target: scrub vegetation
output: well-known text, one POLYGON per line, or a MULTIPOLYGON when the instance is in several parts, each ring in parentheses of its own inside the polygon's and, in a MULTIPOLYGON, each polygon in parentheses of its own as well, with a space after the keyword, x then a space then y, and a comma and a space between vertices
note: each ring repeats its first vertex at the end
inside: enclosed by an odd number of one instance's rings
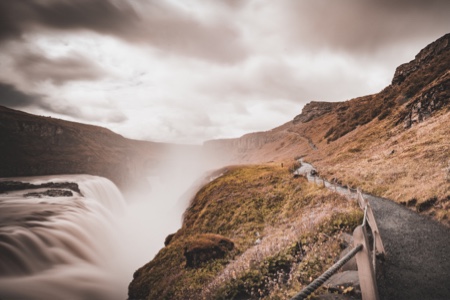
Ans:
POLYGON ((214 180, 200 189, 185 212, 183 226, 168 242, 152 261, 137 271, 130 287, 130 299, 285 299, 296 294, 300 289, 333 264, 340 251, 340 234, 345 231, 350 232, 361 222, 362 214, 356 203, 326 189, 307 182, 304 177, 294 177, 289 170, 289 166, 282 167, 278 164, 267 164, 263 165, 227 167, 222 176, 214 180), (235 245, 223 257, 211 259, 211 256, 199 256, 207 259, 195 267, 188 266, 186 259, 186 252, 195 247, 206 249, 203 245, 208 244, 212 252, 217 249, 211 239, 205 242, 205 235, 217 235, 216 241, 223 239, 230 241, 235 245))

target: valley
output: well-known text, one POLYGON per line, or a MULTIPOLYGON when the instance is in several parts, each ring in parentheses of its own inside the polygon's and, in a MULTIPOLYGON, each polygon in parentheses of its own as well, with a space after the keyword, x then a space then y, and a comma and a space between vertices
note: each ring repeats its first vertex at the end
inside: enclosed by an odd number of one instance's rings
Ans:
MULTIPOLYGON (((132 228, 133 243, 155 237, 152 245, 143 250, 144 260, 129 280, 128 299, 289 299, 334 263, 342 249, 343 237, 361 223, 363 214, 354 201, 293 173, 300 167, 299 160, 312 164, 320 177, 346 188, 363 190, 381 219, 381 234, 386 236, 387 258, 378 276, 384 299, 411 299, 412 294, 437 299, 448 294, 448 289, 438 287, 449 280, 445 272, 448 262, 438 263, 446 258, 450 221, 450 34, 446 34, 420 51, 413 60, 398 67, 390 84, 378 93, 339 102, 312 101, 292 120, 269 131, 249 133, 239 138, 210 140, 201 145, 183 145, 132 140, 101 127, 30 114, 0 106, 0 169, 5 209, 2 214, 5 250, 17 241, 11 237, 11 216, 16 216, 16 207, 8 202, 11 186, 18 185, 10 178, 41 176, 61 177, 88 174, 109 179, 108 188, 116 191, 122 208, 135 205, 135 215, 128 215, 126 222, 145 220, 132 228), (436 281, 436 291, 429 291, 419 282, 400 280, 401 271, 413 279, 423 263, 424 282, 436 281), (171 212, 176 221, 171 223, 164 221, 161 212, 171 212), (407 258, 414 260, 410 272, 407 268, 408 262, 400 253, 406 248, 407 258), (431 274, 439 268, 438 278, 431 274), (403 226, 416 228, 403 231, 403 226)), ((20 204, 27 203, 33 208, 43 204, 46 211, 50 209, 49 198, 56 202, 55 210, 61 218, 54 220, 48 211, 41 221, 55 221, 52 225, 64 231, 97 210, 103 215, 110 202, 92 204, 96 209, 86 210, 81 192, 67 187, 67 182, 61 186, 20 184, 23 189, 39 189, 13 199, 20 204), (75 206, 76 214, 65 220, 65 207, 75 206), (74 192, 77 202, 70 202, 74 192), (56 188, 46 192, 40 188, 56 188)), ((0 279, 0 285, 18 284, 24 279, 11 276, 9 266, 0 279)), ((67 251, 75 255, 68 262, 78 261, 77 243, 72 239, 67 251)), ((13 224, 26 231, 29 226, 26 215, 13 224)), ((88 293, 99 300, 104 295, 90 285, 88 293)), ((44 237, 37 243, 44 254, 48 238, 44 237)), ((359 298, 359 293, 351 289, 342 297, 359 298)), ((324 300, 328 291, 322 288, 315 296, 324 300)), ((80 224, 82 232, 89 232, 89 223, 80 224)), ((110 227, 104 231, 114 237, 110 227)), ((110 283, 102 282, 101 291, 110 283)))

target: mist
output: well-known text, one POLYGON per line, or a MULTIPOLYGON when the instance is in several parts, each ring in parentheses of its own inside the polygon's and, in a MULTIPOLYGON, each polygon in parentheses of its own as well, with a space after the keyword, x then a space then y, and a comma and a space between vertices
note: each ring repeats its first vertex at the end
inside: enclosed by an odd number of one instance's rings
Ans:
MULTIPOLYGON (((117 247, 115 256, 111 257, 111 265, 115 265, 118 284, 122 286, 120 290, 127 294, 129 282, 133 279, 133 274, 136 270, 152 260, 159 250, 164 247, 164 241, 167 236, 181 228, 183 214, 197 191, 214 177, 215 171, 223 166, 227 162, 222 154, 208 152, 200 146, 173 146, 166 152, 158 166, 149 168, 147 178, 149 189, 142 190, 127 191, 124 196, 127 203, 125 213, 117 218, 117 233, 114 234, 117 247)), ((123 294, 121 299, 127 295, 123 294)))

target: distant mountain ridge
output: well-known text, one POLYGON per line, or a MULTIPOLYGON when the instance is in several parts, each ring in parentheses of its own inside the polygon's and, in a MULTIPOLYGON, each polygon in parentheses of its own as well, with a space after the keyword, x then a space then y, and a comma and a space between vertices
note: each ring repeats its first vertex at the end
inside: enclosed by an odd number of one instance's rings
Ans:
POLYGON ((158 163, 158 159, 167 148, 167 144, 130 140, 105 128, 47 117, 38 116, 0 106, 0 177, 44 175, 65 174, 88 174, 102 176, 108 178, 123 188, 133 186, 141 182, 148 168, 158 163))

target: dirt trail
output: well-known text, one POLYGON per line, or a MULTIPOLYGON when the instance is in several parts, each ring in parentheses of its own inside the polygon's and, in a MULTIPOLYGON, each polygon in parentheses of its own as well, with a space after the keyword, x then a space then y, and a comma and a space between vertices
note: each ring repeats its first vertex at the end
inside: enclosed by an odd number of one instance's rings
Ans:
POLYGON ((392 201, 364 194, 369 201, 373 209, 384 245, 387 254, 384 262, 380 263, 378 280, 380 299, 411 300, 437 299, 441 300, 450 299, 450 229, 427 217, 418 214, 392 201))
MULTIPOLYGON (((390 200, 380 198, 367 194, 362 194, 371 204, 386 252, 385 261, 378 260, 377 273, 377 283, 381 300, 450 300, 450 229, 427 217, 414 212, 390 200)), ((310 174, 315 169, 311 164, 301 161, 302 165, 294 174, 305 175, 309 181, 324 185, 328 188, 346 196, 355 198, 356 194, 342 187, 329 182, 324 181, 319 177, 310 174)))

